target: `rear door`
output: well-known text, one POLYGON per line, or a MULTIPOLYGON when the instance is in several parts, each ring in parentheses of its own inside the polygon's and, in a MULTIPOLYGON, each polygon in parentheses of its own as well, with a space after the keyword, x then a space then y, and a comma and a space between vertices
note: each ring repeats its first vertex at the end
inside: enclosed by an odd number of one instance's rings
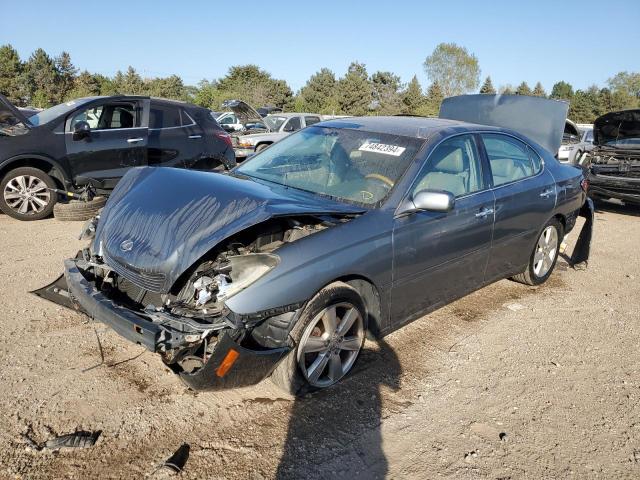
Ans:
POLYGON ((491 252, 486 275, 488 281, 519 273, 529 260, 535 242, 543 226, 549 219, 556 203, 557 192, 554 178, 544 167, 542 160, 533 149, 514 136, 496 133, 480 133, 489 163, 495 198, 495 222, 491 252))
POLYGON ((392 328, 398 327, 401 322, 415 317, 482 286, 491 244, 494 216, 494 197, 487 184, 482 161, 475 137, 470 134, 454 136, 442 142, 431 154, 408 194, 412 196, 422 190, 442 190, 450 192, 456 197, 454 209, 448 213, 418 212, 394 220, 393 245, 392 328))
POLYGON ((147 158, 149 99, 120 97, 115 99, 96 102, 69 115, 65 123, 65 144, 67 155, 74 177, 87 177, 93 179, 100 188, 111 189, 129 168, 146 165, 147 158), (91 129, 89 135, 83 138, 74 138, 74 126, 81 121, 88 123, 91 129))
POLYGON ((190 168, 194 166, 201 157, 205 150, 204 141, 204 131, 195 121, 192 117, 180 104, 157 102, 152 100, 149 119, 149 156, 148 161, 149 165, 160 166, 190 168))

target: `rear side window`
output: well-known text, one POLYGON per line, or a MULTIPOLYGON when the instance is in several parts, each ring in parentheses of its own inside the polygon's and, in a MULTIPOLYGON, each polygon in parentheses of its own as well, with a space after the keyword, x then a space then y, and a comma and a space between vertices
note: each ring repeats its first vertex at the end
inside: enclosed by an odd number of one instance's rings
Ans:
POLYGON ((283 130, 287 132, 292 132, 301 129, 301 118, 299 117, 291 117, 285 126, 283 130))
POLYGON ((534 152, 524 143, 513 137, 497 134, 481 134, 490 163, 494 186, 502 185, 535 175, 541 170, 542 164, 538 155, 534 152))
POLYGON ((154 129, 177 127, 183 126, 182 125, 180 113, 180 109, 169 105, 152 105, 150 111, 149 124, 149 128, 154 129))
POLYGON ((193 125, 196 123, 195 122, 191 116, 185 111, 187 110, 181 110, 181 114, 182 126, 188 126, 193 125))
POLYGON ((305 119, 306 126, 309 126, 320 122, 320 118, 315 116, 306 116, 305 119))

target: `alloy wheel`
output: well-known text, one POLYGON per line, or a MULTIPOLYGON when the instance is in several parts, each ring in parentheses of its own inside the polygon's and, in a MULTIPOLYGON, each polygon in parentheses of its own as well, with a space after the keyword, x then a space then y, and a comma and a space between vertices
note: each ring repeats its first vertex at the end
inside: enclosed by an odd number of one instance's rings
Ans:
POLYGON ((345 302, 329 306, 316 315, 304 331, 297 352, 298 365, 310 385, 317 387, 327 387, 337 382, 349 372, 356 360, 364 340, 364 322, 362 316, 357 308, 351 304, 345 302))
POLYGON ((544 277, 552 267, 556 257, 558 248, 558 234, 557 230, 553 225, 549 225, 543 231, 538 241, 536 250, 534 254, 533 265, 533 273, 539 278, 544 277))
POLYGON ((49 205, 51 198, 51 194, 45 182, 37 177, 29 175, 21 175, 13 178, 7 183, 4 189, 3 196, 6 203, 11 209, 22 215, 33 215, 41 212, 49 205))

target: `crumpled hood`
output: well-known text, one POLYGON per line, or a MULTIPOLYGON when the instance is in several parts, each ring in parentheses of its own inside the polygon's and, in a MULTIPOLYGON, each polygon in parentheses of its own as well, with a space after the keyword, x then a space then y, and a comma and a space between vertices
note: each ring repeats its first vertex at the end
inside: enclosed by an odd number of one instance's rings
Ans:
POLYGON ((120 274, 142 287, 155 292, 168 292, 181 274, 224 239, 249 227, 275 216, 309 214, 346 214, 363 212, 361 208, 280 186, 268 186, 255 181, 218 173, 201 172, 171 168, 143 167, 132 169, 121 179, 100 216, 93 247, 94 251, 102 254, 106 263, 120 274))
MULTIPOLYGON (((624 143, 625 140, 632 139, 640 139, 640 109, 632 109, 608 113, 597 118, 594 122, 593 132, 595 145, 602 145, 619 142, 624 143)), ((640 145, 627 145, 624 147, 638 148, 640 145)))

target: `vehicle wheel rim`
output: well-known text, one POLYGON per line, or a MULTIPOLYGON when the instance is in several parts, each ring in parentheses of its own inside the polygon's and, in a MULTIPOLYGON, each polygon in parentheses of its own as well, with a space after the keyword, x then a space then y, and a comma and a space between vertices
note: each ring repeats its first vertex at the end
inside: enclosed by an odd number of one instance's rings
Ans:
POLYGON ((43 211, 50 204, 51 195, 45 182, 37 177, 26 175, 22 175, 13 178, 6 184, 3 194, 5 203, 13 210, 22 215, 34 215, 43 211))
POLYGON ((329 306, 315 316, 312 322, 308 325, 303 334, 297 350, 297 358, 299 367, 310 385, 318 387, 327 387, 337 382, 349 372, 356 360, 364 340, 364 324, 362 316, 356 307, 349 303, 344 302, 329 306))
POLYGON ((557 229, 553 226, 548 226, 543 231, 538 241, 533 261, 533 268, 534 274, 538 277, 544 277, 550 270, 554 262, 558 248, 558 234, 557 229))

